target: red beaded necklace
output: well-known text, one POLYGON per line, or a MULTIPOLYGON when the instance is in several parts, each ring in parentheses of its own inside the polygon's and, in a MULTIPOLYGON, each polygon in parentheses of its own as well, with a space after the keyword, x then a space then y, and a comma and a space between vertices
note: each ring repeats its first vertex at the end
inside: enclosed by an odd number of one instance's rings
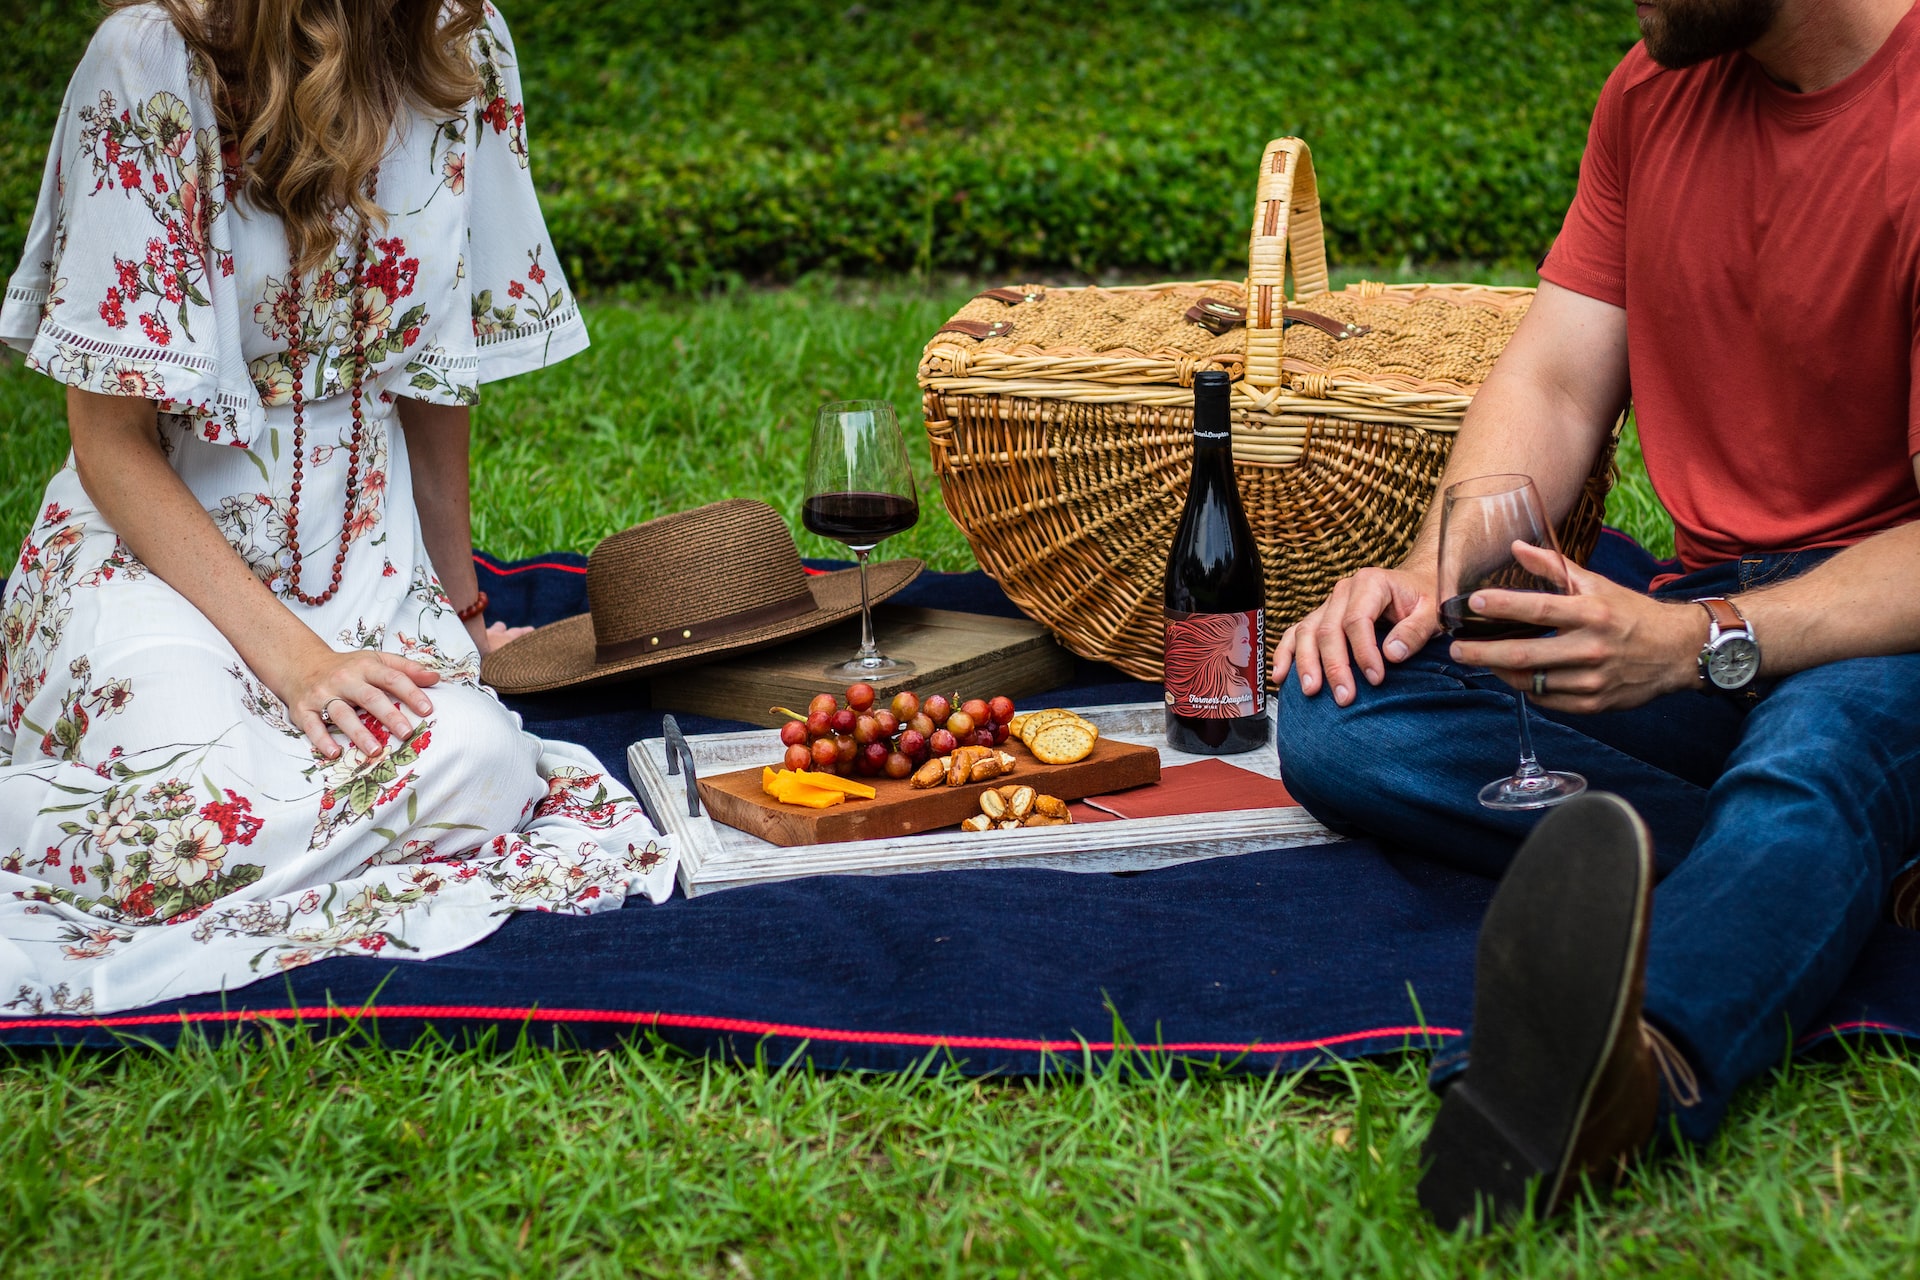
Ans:
MULTIPOLYGON (((293 453, 291 490, 288 512, 286 593, 309 607, 317 607, 332 599, 341 587, 344 562, 350 544, 352 518, 359 496, 359 467, 365 429, 362 408, 365 367, 365 343, 358 313, 361 305, 370 223, 363 218, 355 246, 347 322, 352 332, 351 433, 342 526, 327 589, 315 596, 299 586, 304 559, 300 548, 298 523, 304 463, 304 405, 303 372, 306 355, 297 321, 287 354, 292 379, 293 453)), ((377 168, 368 183, 368 199, 373 199, 377 190, 377 168)), ((297 275, 292 282, 297 295, 305 296, 297 275)))

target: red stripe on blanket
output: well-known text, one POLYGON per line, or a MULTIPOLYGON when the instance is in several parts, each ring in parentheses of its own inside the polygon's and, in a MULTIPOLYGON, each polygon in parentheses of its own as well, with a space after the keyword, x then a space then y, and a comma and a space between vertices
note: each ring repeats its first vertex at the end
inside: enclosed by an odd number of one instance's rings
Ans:
POLYGON ((708 1016, 613 1010, 423 1005, 377 1005, 358 1008, 316 1006, 285 1010, 230 1010, 169 1014, 133 1014, 91 1018, 0 1019, 0 1031, 16 1028, 124 1028, 186 1023, 229 1023, 256 1020, 291 1021, 365 1017, 471 1019, 492 1021, 605 1023, 718 1031, 844 1043, 936 1048, 965 1048, 1039 1052, 1112 1051, 1125 1048, 1174 1053, 1284 1053, 1331 1047, 1364 1040, 1418 1036, 1459 1037, 1459 1029, 1421 1026, 1384 1027, 1307 1040, 1268 1042, 1190 1042, 1124 1045, 1108 1042, 857 1031, 708 1016))
POLYGON ((587 572, 585 566, 578 566, 553 562, 538 562, 512 567, 499 566, 475 554, 473 558, 476 564, 495 574, 505 576, 540 569, 547 569, 576 574, 583 574, 587 572))

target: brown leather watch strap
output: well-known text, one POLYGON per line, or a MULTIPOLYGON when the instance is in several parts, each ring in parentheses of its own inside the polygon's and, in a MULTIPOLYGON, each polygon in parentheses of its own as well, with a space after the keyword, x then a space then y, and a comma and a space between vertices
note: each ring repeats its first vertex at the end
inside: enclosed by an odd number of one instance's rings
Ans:
POLYGON ((1722 633, 1732 631, 1750 632, 1750 628, 1736 607, 1728 600, 1718 597, 1704 597, 1696 600, 1707 612, 1718 632, 1722 633))

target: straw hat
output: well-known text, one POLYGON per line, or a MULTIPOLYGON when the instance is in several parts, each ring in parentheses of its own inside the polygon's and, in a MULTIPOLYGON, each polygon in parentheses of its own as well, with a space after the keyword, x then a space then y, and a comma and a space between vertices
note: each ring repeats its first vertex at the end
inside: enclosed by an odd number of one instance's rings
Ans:
MULTIPOLYGON (((803 568, 791 532, 772 506, 738 498, 659 518, 613 534, 596 545, 587 560, 589 612, 540 628, 493 651, 483 660, 482 679, 502 693, 525 694, 649 674, 767 645, 814 631, 860 613, 861 595, 858 568, 810 576, 803 568)), ((869 565, 870 598, 877 603, 902 589, 922 570, 921 561, 906 558, 869 565)))

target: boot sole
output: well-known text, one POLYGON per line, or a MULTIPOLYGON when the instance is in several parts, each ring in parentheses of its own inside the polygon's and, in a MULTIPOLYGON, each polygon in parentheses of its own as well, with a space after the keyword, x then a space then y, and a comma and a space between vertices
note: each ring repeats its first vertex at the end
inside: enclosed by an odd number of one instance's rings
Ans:
POLYGON ((1622 1031, 1645 923, 1652 876, 1651 840, 1643 822, 1622 798, 1591 792, 1555 808, 1524 842, 1490 903, 1478 937, 1471 1065, 1446 1094, 1422 1153, 1426 1168, 1418 1187, 1419 1202, 1443 1228, 1508 1221, 1531 1208, 1542 1218, 1558 1205, 1567 1187, 1572 1152, 1610 1049, 1622 1031))

